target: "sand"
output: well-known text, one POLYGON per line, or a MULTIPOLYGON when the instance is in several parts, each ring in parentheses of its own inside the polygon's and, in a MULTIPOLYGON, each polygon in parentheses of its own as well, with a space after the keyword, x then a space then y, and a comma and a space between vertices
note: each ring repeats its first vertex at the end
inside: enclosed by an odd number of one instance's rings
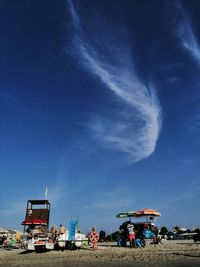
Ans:
POLYGON ((200 266, 200 243, 196 244, 192 241, 188 240, 184 241, 175 241, 163 241, 163 245, 153 245, 147 244, 145 248, 141 249, 120 248, 115 246, 115 244, 100 243, 98 251, 91 251, 89 247, 80 250, 70 251, 51 251, 39 253, 35 252, 36 251, 31 252, 20 249, 6 250, 2 248, 0 250, 0 267, 8 267, 12 266, 21 267, 29 267, 34 266, 45 267, 84 266, 163 266, 161 267, 167 266, 171 267, 176 266, 200 266))

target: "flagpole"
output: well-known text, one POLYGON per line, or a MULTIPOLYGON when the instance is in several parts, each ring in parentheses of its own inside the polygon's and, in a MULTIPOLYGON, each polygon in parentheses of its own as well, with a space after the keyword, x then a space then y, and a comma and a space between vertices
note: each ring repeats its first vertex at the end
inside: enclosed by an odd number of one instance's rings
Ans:
MULTIPOLYGON (((48 187, 46 187, 45 192, 45 200, 48 200, 47 196, 48 194, 48 187)), ((47 202, 46 204, 46 209, 47 207, 47 202)))
POLYGON ((45 198, 47 201, 48 197, 47 199, 48 191, 48 187, 46 187, 45 192, 45 198))

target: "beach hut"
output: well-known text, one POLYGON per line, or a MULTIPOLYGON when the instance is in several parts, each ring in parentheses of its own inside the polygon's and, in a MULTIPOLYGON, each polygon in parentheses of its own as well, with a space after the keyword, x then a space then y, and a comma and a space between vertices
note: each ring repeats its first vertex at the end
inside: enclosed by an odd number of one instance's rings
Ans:
POLYGON ((193 226, 192 231, 200 230, 200 224, 199 226, 194 227, 193 226))
POLYGON ((0 233, 8 233, 8 230, 4 228, 0 227, 0 233))
POLYGON ((138 246, 144 247, 146 243, 144 239, 150 239, 155 237, 156 235, 156 229, 154 224, 155 218, 161 216, 160 212, 157 211, 153 209, 149 209, 145 208, 140 210, 134 211, 130 211, 118 213, 116 216, 118 218, 129 218, 129 221, 124 222, 119 228, 123 234, 123 240, 127 238, 128 235, 127 230, 127 226, 130 222, 132 218, 136 219, 140 219, 143 221, 131 223, 134 225, 134 230, 136 234, 138 237, 138 242, 141 244, 138 246))
POLYGON ((0 227, 0 236, 6 235, 6 237, 9 231, 7 229, 0 227))

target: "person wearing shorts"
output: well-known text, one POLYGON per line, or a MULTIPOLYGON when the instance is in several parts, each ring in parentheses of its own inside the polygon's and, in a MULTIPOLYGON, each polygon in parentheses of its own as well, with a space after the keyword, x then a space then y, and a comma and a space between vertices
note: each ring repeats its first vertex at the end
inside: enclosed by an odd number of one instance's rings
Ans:
POLYGON ((135 237, 134 226, 130 221, 127 226, 128 233, 128 237, 130 242, 130 248, 136 247, 135 246, 135 237))

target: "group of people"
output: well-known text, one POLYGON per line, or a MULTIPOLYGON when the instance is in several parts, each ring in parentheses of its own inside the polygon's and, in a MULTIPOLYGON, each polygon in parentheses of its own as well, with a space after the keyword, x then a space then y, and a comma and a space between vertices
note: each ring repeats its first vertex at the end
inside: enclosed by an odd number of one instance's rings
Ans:
MULTIPOLYGON (((135 233, 134 225, 133 225, 130 220, 127 225, 128 238, 130 242, 130 248, 137 247, 142 247, 141 240, 143 237, 144 239, 144 231, 150 230, 152 230, 153 229, 149 229, 149 225, 145 225, 144 223, 144 227, 143 232, 137 231, 137 233, 135 233)), ((149 238, 151 238, 151 243, 149 244, 154 244, 154 245, 158 244, 162 244, 162 241, 160 237, 156 234, 155 234, 151 231, 150 231, 151 235, 149 238)))
POLYGON ((66 230, 64 226, 61 223, 59 229, 58 229, 54 226, 52 226, 49 233, 46 227, 45 229, 45 226, 39 226, 31 225, 27 228, 26 232, 27 234, 27 238, 29 239, 36 238, 40 236, 47 235, 50 241, 51 239, 53 243, 59 235, 64 234, 66 230))
POLYGON ((51 237, 54 242, 58 237, 60 235, 64 234, 66 231, 66 229, 61 223, 58 230, 56 227, 57 226, 52 226, 50 230, 51 232, 51 237))
MULTIPOLYGON (((130 242, 130 248, 138 247, 142 247, 146 245, 144 239, 145 235, 145 231, 149 231, 152 235, 150 238, 152 239, 151 244, 157 244, 161 243, 162 245, 162 242, 158 235, 155 235, 153 229, 149 229, 149 224, 145 225, 140 225, 143 227, 138 229, 135 229, 134 225, 131 221, 127 221, 129 222, 124 223, 122 228, 120 228, 124 242, 124 245, 121 246, 126 246, 126 245, 127 236, 130 242), (143 240, 144 244, 142 245, 141 241, 142 242, 143 240)), ((48 233, 49 240, 50 240, 55 243, 55 241, 57 241, 59 237, 63 235, 63 234, 68 235, 68 231, 61 223, 58 229, 54 226, 53 225, 48 233)), ((95 250, 98 248, 97 244, 99 240, 99 235, 95 227, 92 227, 91 231, 88 233, 87 237, 92 249, 95 250)), ((30 238, 33 238, 38 230, 42 230, 43 229, 38 229, 34 226, 30 226, 27 231, 30 236, 30 238)))
MULTIPOLYGON (((98 248, 97 243, 99 240, 99 234, 96 229, 95 227, 92 227, 91 231, 89 232, 87 236, 88 238, 89 243, 90 243, 92 251, 93 250, 97 250, 98 248)), ((59 236, 65 233, 66 233, 67 229, 61 224, 60 225, 59 230, 54 226, 51 227, 51 231, 52 239, 55 243, 55 241, 58 237, 59 236)), ((80 239, 77 236, 75 237, 78 239, 80 239)), ((76 232, 79 233, 80 233, 80 231, 76 232)))

